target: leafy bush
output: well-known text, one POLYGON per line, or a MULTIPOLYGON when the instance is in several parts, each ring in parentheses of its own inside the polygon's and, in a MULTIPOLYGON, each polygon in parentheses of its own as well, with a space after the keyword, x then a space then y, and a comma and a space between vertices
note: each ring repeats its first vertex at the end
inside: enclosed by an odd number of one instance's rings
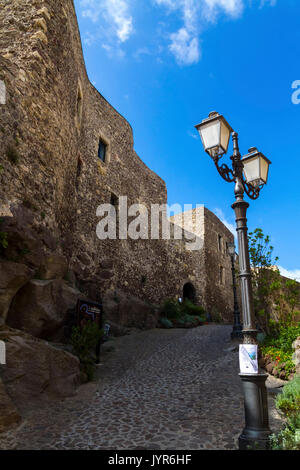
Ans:
POLYGON ((176 301, 171 299, 167 299, 164 303, 162 307, 161 312, 162 316, 168 319, 178 319, 181 317, 182 313, 180 308, 180 304, 176 301))
POLYGON ((180 306, 181 314, 186 315, 198 316, 202 318, 203 322, 205 319, 205 311, 203 307, 201 306, 196 305, 192 302, 190 300, 186 299, 180 306))
POLYGON ((0 232, 0 250, 6 249, 8 246, 8 233, 6 232, 0 232))
POLYGON ((161 309, 161 315, 160 322, 164 327, 169 328, 173 326, 177 327, 196 326, 205 321, 205 310, 200 306, 195 305, 191 301, 187 299, 180 303, 176 300, 168 299, 164 303, 161 309))
POLYGON ((285 324, 281 324, 278 328, 278 332, 273 335, 275 336, 270 335, 265 338, 262 344, 261 349, 263 356, 269 356, 273 361, 277 361, 277 367, 280 369, 281 364, 284 365, 284 369, 286 373, 286 377, 295 372, 295 366, 292 360, 293 353, 292 344, 297 337, 300 336, 300 321, 296 324, 292 324, 287 326, 285 324))
POLYGON ((100 330, 98 324, 93 322, 89 321, 81 328, 75 325, 72 329, 72 332, 70 342, 73 348, 74 352, 80 360, 81 367, 81 371, 86 375, 88 380, 93 380, 95 367, 95 349, 97 344, 100 340, 104 333, 103 329, 100 330))
POLYGON ((276 407, 286 415, 287 419, 287 424, 285 428, 277 434, 273 434, 271 437, 271 446, 273 450, 300 450, 300 376, 294 378, 291 382, 284 386, 281 394, 276 397, 276 407))
POLYGON ((169 328, 168 329, 173 327, 173 325, 172 321, 165 317, 161 317, 159 320, 160 324, 165 328, 169 328))
POLYGON ((296 376, 293 380, 283 387, 282 393, 277 397, 276 402, 276 407, 284 412, 288 416, 295 413, 300 412, 300 376, 296 376))
POLYGON ((6 154, 7 157, 12 164, 16 164, 19 160, 19 154, 15 147, 10 145, 10 146, 7 147, 6 154))

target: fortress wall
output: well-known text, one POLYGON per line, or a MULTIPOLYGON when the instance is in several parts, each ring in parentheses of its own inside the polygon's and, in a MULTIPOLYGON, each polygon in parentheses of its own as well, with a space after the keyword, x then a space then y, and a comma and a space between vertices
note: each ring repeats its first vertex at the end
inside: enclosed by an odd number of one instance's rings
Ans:
POLYGON ((207 282, 206 289, 206 303, 210 308, 210 310, 221 316, 225 321, 233 322, 233 299, 232 280, 231 261, 230 257, 227 253, 227 243, 234 242, 234 236, 216 216, 205 207, 205 236, 204 240, 205 254, 205 270, 207 282), (223 279, 221 279, 221 268, 223 268, 223 279))
MULTIPOLYGON (((167 202, 167 193, 164 181, 147 167, 134 151, 131 125, 101 96, 89 81, 85 67, 76 16, 72 0, 0 0, 0 79, 4 81, 7 89, 7 104, 0 107, 0 185, 1 213, 14 219, 25 239, 28 234, 41 243, 37 256, 30 256, 30 266, 39 271, 39 264, 48 253, 64 255, 78 284, 92 299, 113 295, 117 289, 149 302, 159 304, 166 298, 182 296, 182 286, 189 280, 195 285, 199 302, 208 307, 213 300, 213 281, 216 277, 213 247, 207 244, 212 253, 206 257, 204 251, 187 251, 184 240, 99 240, 96 236, 97 217, 96 210, 99 204, 110 203, 112 194, 118 197, 128 195, 128 203, 143 203, 148 209, 152 203, 162 204, 167 202), (97 156, 99 137, 108 144, 108 162, 102 163, 97 156), (205 265, 212 270, 210 293, 206 295, 207 276, 205 265)), ((18 261, 26 264, 29 260, 25 257, 18 261)))

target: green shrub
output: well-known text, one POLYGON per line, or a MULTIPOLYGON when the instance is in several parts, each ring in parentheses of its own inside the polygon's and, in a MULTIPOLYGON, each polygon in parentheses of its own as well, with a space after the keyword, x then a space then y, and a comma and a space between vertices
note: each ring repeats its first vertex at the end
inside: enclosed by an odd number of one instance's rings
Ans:
POLYGON ((80 361, 82 373, 83 371, 86 375, 88 380, 93 380, 95 367, 95 349, 98 342, 104 334, 103 330, 100 330, 98 324, 93 322, 89 321, 85 325, 82 329, 78 326, 72 328, 72 333, 70 341, 74 351, 80 361))
POLYGON ((19 160, 20 155, 19 154, 19 153, 14 146, 11 145, 7 147, 6 154, 7 157, 12 164, 16 164, 19 160))
POLYGON ((189 315, 201 317, 202 321, 206 320, 205 319, 205 311, 203 307, 201 306, 196 305, 192 302, 190 300, 186 299, 180 306, 181 313, 184 315, 189 315))
POLYGON ((173 325, 172 321, 165 317, 161 317, 159 320, 160 324, 165 328, 169 328, 168 329, 173 327, 173 325))
POLYGON ((8 233, 6 232, 0 232, 0 250, 6 249, 8 246, 8 233))
POLYGON ((300 414, 300 376, 296 376, 291 382, 284 386, 281 394, 277 397, 276 402, 276 407, 281 410, 287 415, 299 412, 300 414))
POLYGON ((272 450, 300 450, 300 377, 296 376, 291 382, 284 386, 281 394, 276 397, 276 407, 284 413, 287 419, 286 427, 277 434, 273 434, 270 440, 272 450))
POLYGON ((269 335, 267 336, 262 343, 261 349, 263 356, 269 356, 273 361, 277 361, 278 370, 282 365, 286 373, 286 377, 295 372, 295 366, 292 359, 293 353, 292 344, 297 337, 300 336, 300 321, 296 324, 285 324, 281 323, 278 327, 277 333, 273 335, 275 336, 269 335))
POLYGON ((162 317, 164 317, 168 319, 179 319, 182 315, 179 302, 171 299, 167 299, 164 303, 161 310, 162 317))

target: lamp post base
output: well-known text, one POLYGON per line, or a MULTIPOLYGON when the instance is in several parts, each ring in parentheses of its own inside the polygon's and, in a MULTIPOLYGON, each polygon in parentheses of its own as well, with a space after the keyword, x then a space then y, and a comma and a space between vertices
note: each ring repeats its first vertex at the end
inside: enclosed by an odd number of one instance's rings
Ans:
POLYGON ((264 373, 257 374, 239 374, 241 378, 244 392, 245 416, 245 427, 239 439, 239 450, 265 450, 269 449, 269 439, 271 432, 268 420, 268 411, 267 392, 265 384, 268 375, 264 373))
POLYGON ((231 333, 231 339, 241 339, 243 338, 243 334, 242 332, 243 328, 240 324, 240 326, 233 326, 233 329, 231 333))

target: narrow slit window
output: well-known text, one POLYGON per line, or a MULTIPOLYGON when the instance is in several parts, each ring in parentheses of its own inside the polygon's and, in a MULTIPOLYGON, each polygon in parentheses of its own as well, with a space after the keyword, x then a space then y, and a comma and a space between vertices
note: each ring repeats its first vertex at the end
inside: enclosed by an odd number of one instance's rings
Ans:
POLYGON ((222 251, 222 236, 220 235, 218 235, 218 245, 219 251, 222 251))
POLYGON ((110 200, 111 205, 115 206, 113 207, 118 207, 119 203, 119 199, 118 196, 114 195, 116 194, 111 193, 111 202, 110 200))
POLYGON ((225 285, 225 271, 224 267, 221 266, 220 269, 220 283, 221 285, 225 285))
POLYGON ((101 161, 105 162, 106 156, 107 146, 105 142, 101 139, 99 141, 98 156, 101 161))

